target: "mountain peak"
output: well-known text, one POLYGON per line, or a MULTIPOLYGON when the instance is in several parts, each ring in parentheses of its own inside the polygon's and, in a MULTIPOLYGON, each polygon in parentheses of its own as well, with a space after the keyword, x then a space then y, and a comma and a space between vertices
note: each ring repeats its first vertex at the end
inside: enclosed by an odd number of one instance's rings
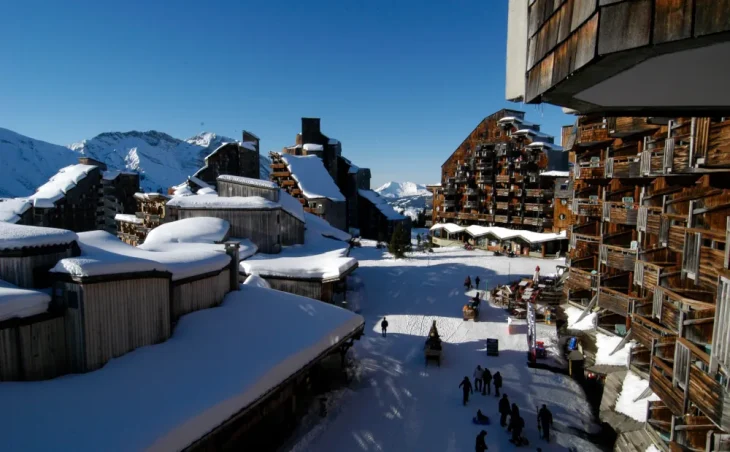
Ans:
POLYGON ((399 198, 415 196, 432 196, 431 192, 427 190, 425 185, 412 182, 402 182, 390 181, 379 187, 374 190, 384 197, 389 198, 399 198))
POLYGON ((187 143, 208 148, 216 148, 225 143, 237 142, 233 139, 228 137, 218 135, 212 132, 202 132, 184 141, 188 142, 187 143))

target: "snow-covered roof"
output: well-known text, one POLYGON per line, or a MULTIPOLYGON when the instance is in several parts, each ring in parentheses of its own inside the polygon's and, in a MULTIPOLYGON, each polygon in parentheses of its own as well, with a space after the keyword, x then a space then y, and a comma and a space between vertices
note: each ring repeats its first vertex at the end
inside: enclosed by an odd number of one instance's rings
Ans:
POLYGON ((142 247, 148 249, 153 246, 160 245, 164 243, 216 243, 226 240, 230 229, 230 225, 228 221, 222 219, 209 217, 194 217, 162 224, 149 232, 142 247))
POLYGON ((241 146, 249 150, 254 151, 258 150, 256 148, 256 144, 255 142, 245 141, 241 143, 241 146))
POLYGON ((194 194, 190 188, 187 184, 183 184, 174 188, 174 197, 184 197, 191 196, 194 194))
POLYGON ((526 126, 534 126, 535 124, 515 116, 506 116, 499 120, 498 119, 498 124, 516 123, 519 124, 526 126))
POLYGON ((657 401, 661 399, 653 393, 648 397, 642 399, 636 400, 649 386, 649 381, 643 379, 632 371, 628 371, 624 379, 621 392, 616 402, 614 409, 616 412, 624 414, 640 422, 647 422, 647 410, 649 401, 657 401))
POLYGON ((563 150, 562 146, 556 144, 545 142, 540 141, 536 141, 527 145, 526 147, 532 149, 545 147, 546 148, 558 151, 563 151, 563 150))
POLYGON ((30 247, 37 247, 69 244, 78 239, 77 234, 71 231, 60 229, 32 226, 18 225, 10 223, 0 222, 0 250, 9 250, 30 247))
POLYGON ((267 210, 281 208, 280 204, 274 202, 258 196, 242 197, 221 197, 214 195, 190 195, 192 196, 176 197, 168 201, 167 205, 173 207, 184 209, 236 209, 259 210, 267 210))
POLYGON ((230 263, 230 257, 222 251, 214 251, 202 249, 194 244, 189 247, 182 243, 178 244, 173 251, 150 251, 129 245, 121 241, 116 237, 104 231, 92 231, 78 234, 81 251, 81 257, 61 259, 50 272, 69 274, 76 277, 87 277, 151 271, 166 271, 171 273, 173 281, 212 272, 222 269, 230 263))
POLYGON ((217 177, 217 181, 222 181, 229 182, 260 188, 266 189, 270 189, 274 190, 279 188, 275 182, 265 180, 239 176, 229 175, 221 175, 217 177))
POLYGON ((293 197, 284 190, 280 188, 279 197, 279 202, 283 210, 289 213, 296 218, 303 222, 305 222, 304 212, 302 204, 297 199, 293 197))
POLYGON ((6 281, 0 280, 0 322, 12 318, 22 318, 40 314, 47 311, 51 298, 47 293, 39 291, 20 288, 6 281))
POLYGON ((551 170, 553 171, 549 171, 541 173, 540 172, 540 176, 547 177, 569 177, 571 172, 567 171, 563 171, 551 170))
POLYGON ((270 289, 271 287, 267 281, 261 277, 257 275, 249 275, 242 284, 248 285, 252 285, 256 287, 265 288, 270 289))
POLYGON ((138 224, 143 224, 143 219, 136 216, 137 215, 129 214, 116 214, 114 219, 117 221, 138 224))
POLYGON ((37 189, 37 191, 27 199, 33 201, 34 206, 40 208, 52 208, 55 202, 63 198, 68 191, 73 188, 93 170, 98 167, 91 165, 76 164, 59 169, 58 173, 51 177, 49 181, 37 189))
POLYGON ((32 204, 28 200, 20 198, 14 199, 5 199, 0 202, 0 221, 11 223, 15 223, 20 220, 20 215, 21 215, 31 208, 32 204))
POLYGON ((259 399, 295 373, 363 326, 364 318, 349 311, 304 297, 251 285, 242 285, 239 290, 228 294, 220 307, 198 311, 182 317, 170 339, 163 343, 139 349, 113 360, 97 371, 44 381, 0 385, 0 396, 4 409, 0 416, 1 425, 13 427, 3 429, 3 445, 6 450, 182 450, 192 443, 259 399), (296 340, 275 340, 282 331, 296 331, 296 340), (271 328, 265 319, 276 318, 276 328, 271 328), (54 413, 40 417, 39 413, 54 413))
POLYGON ((444 229, 448 232, 454 234, 452 233, 457 233, 462 232, 466 230, 466 228, 457 225, 452 223, 439 223, 434 225, 429 229, 431 230, 444 229))
POLYGON ((565 240, 567 237, 564 231, 558 234, 554 233, 543 233, 524 230, 503 228, 494 226, 490 227, 472 225, 465 228, 464 230, 473 237, 478 237, 487 235, 491 235, 503 240, 515 238, 520 238, 531 243, 539 243, 557 240, 565 240))
POLYGON ((306 229, 309 231, 314 231, 323 236, 328 237, 347 242, 352 239, 352 236, 348 233, 334 227, 327 221, 313 214, 305 212, 306 229))
POLYGON ((113 180, 115 179, 122 174, 127 175, 137 175, 137 173, 135 172, 131 172, 116 170, 108 170, 102 172, 102 178, 105 180, 113 180))
POLYGON ((513 134, 511 135, 531 135, 536 137, 549 138, 553 138, 552 136, 532 129, 521 129, 511 133, 513 134))
POLYGON ((327 171, 322 161, 319 157, 313 155, 307 156, 296 156, 283 154, 282 159, 288 166, 293 178, 297 181, 305 197, 309 199, 320 198, 327 198, 333 201, 345 202, 345 198, 327 171))
POLYGON ((206 187, 199 189, 197 192, 197 194, 202 195, 217 195, 217 191, 214 189, 210 187, 206 187))
POLYGON ((188 179, 193 182, 201 188, 209 188, 213 189, 213 187, 199 178, 193 175, 194 176, 189 176, 188 179))
POLYGON ((146 193, 139 192, 134 194, 135 199, 143 200, 164 199, 170 199, 170 196, 165 194, 157 193, 156 192, 146 193))
POLYGON ((394 208, 382 197, 377 193, 371 190, 363 190, 358 190, 359 195, 365 198, 373 204, 387 219, 392 220, 404 220, 405 218, 403 215, 394 210, 394 208))
POLYGON ((306 151, 321 151, 323 150, 323 146, 319 144, 307 143, 303 145, 303 149, 306 151))

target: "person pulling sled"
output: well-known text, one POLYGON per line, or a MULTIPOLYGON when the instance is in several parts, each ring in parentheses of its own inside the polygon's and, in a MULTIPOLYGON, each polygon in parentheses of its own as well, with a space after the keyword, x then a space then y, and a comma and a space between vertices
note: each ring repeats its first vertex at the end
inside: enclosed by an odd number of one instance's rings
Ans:
POLYGON ((463 394, 463 405, 465 406, 468 402, 470 393, 473 393, 472 385, 470 381, 466 375, 460 384, 458 388, 462 388, 463 394))

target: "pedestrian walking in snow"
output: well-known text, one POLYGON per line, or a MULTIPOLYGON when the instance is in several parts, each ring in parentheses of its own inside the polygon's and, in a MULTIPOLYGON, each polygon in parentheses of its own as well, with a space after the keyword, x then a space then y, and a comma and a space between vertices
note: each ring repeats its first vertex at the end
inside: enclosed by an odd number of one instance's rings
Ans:
POLYGON ((512 432, 512 439, 509 441, 517 445, 521 445, 522 442, 521 437, 521 433, 524 427, 524 420, 518 415, 516 416, 511 416, 511 417, 508 429, 509 432, 512 432))
POLYGON ((474 388, 476 392, 480 392, 482 389, 482 377, 483 371, 480 365, 478 365, 473 374, 474 384, 474 388))
POLYGON ((542 430, 542 436, 546 441, 550 442, 550 428, 552 427, 553 421, 552 414, 544 403, 538 414, 538 423, 542 430))
POLYGON ((482 395, 491 394, 491 391, 492 375, 488 368, 484 368, 483 374, 482 377, 482 395))
POLYGON ((511 413, 511 408, 509 400, 505 393, 499 403, 500 425, 504 428, 507 424, 506 420, 508 415, 511 413))
POLYGON ((385 316, 381 322, 381 331, 382 337, 387 337, 387 333, 388 323, 387 318, 386 320, 385 316))
POLYGON ((488 433, 484 430, 480 430, 482 431, 477 435, 476 440, 475 451, 478 452, 483 452, 487 450, 488 448, 485 442, 485 438, 487 434, 488 433))
POLYGON ((475 281, 475 287, 478 291, 479 288, 480 280, 479 276, 476 276, 475 281))
POLYGON ((510 418, 511 417, 520 417, 519 409, 515 402, 511 406, 510 418))
POLYGON ((500 393, 500 389, 502 386, 502 377, 499 371, 497 371, 493 376, 493 382, 495 390, 495 397, 499 397, 500 393))
POLYGON ((463 403, 464 407, 468 402, 470 393, 473 393, 472 385, 470 381, 466 375, 460 384, 458 388, 462 388, 463 394, 463 403))
POLYGON ((536 285, 537 284, 539 283, 540 269, 539 264, 538 266, 536 266, 534 275, 533 276, 533 281, 536 285))
POLYGON ((467 276, 464 283, 465 289, 467 291, 471 289, 472 285, 471 279, 470 276, 467 276))

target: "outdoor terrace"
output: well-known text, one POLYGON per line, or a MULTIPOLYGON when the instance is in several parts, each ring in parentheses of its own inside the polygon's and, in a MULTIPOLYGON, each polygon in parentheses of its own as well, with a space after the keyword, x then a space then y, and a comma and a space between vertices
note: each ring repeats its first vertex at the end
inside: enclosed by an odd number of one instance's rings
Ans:
POLYGON ((616 224, 630 225, 634 226, 637 224, 638 212, 638 204, 634 203, 613 202, 605 201, 602 206, 603 214, 603 219, 604 221, 616 224))

